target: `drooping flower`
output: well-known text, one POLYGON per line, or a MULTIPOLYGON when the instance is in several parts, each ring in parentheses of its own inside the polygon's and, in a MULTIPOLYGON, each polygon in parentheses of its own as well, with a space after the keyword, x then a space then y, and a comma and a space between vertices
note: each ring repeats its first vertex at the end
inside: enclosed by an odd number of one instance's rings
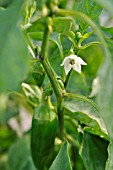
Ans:
POLYGON ((69 55, 71 56, 68 56, 64 59, 62 64, 60 65, 63 66, 64 66, 64 68, 66 75, 70 72, 71 69, 73 69, 79 73, 81 73, 81 65, 87 65, 87 63, 86 63, 79 57, 73 54, 69 55))

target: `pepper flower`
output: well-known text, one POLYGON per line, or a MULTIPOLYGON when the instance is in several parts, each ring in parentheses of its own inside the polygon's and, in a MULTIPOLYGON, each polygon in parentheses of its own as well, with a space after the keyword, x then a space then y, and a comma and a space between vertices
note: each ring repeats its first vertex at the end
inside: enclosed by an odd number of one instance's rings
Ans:
POLYGON ((62 66, 64 66, 64 68, 66 75, 70 72, 71 69, 73 69, 79 73, 81 73, 81 65, 87 65, 87 63, 86 63, 79 57, 73 54, 71 54, 71 55, 66 57, 63 61, 61 65, 62 66))

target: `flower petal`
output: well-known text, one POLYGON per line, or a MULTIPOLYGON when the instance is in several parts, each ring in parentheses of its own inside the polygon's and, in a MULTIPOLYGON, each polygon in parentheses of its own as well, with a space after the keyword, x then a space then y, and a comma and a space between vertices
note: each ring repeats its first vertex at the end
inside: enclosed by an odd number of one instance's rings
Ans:
POLYGON ((64 59, 61 65, 61 66, 65 65, 66 61, 67 62, 69 63, 69 59, 70 57, 69 56, 65 58, 64 59))
POLYGON ((73 54, 71 54, 71 55, 67 57, 70 59, 72 59, 76 61, 77 56, 73 54))
POLYGON ((76 62, 73 66, 73 69, 79 73, 81 73, 81 65, 80 64, 76 62))
POLYGON ((64 67, 64 68, 66 75, 68 74, 72 67, 71 66, 69 62, 65 62, 64 67))
POLYGON ((80 64, 82 65, 86 65, 88 64, 84 62, 80 57, 76 57, 76 61, 80 64))

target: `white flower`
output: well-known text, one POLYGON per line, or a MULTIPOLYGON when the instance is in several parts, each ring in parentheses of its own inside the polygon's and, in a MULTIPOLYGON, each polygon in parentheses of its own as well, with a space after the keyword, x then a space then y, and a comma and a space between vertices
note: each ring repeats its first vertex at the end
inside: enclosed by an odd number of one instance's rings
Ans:
POLYGON ((61 65, 62 66, 64 66, 64 68, 66 75, 70 72, 71 69, 73 69, 79 73, 81 73, 81 65, 87 65, 87 63, 86 63, 79 57, 73 54, 69 55, 71 56, 66 57, 61 65))

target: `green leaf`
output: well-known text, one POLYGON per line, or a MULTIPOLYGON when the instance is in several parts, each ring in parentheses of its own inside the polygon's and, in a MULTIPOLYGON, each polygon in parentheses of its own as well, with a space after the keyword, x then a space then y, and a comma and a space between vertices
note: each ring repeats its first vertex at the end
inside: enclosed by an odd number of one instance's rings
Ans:
MULTIPOLYGON (((109 135, 112 143, 113 139, 113 122, 112 124, 113 110, 112 106, 113 104, 113 85, 112 87, 113 81, 113 55, 112 57, 113 50, 112 45, 113 47, 113 42, 109 40, 108 45, 111 53, 107 52, 103 63, 101 67, 100 66, 99 75, 99 79, 101 84, 101 88, 99 93, 97 97, 97 101, 99 106, 100 106, 101 112, 100 112, 106 125, 108 132, 109 135)), ((112 154, 111 150, 112 144, 110 148, 109 146, 109 157, 108 161, 107 168, 106 170, 112 170, 113 165, 112 158, 112 154)))
POLYGON ((33 31, 35 32, 29 32, 28 35, 31 39, 35 40, 42 41, 43 37, 43 32, 37 32, 33 31))
POLYGON ((64 102, 64 109, 65 107, 64 111, 65 115, 71 116, 69 117, 72 118, 72 117, 78 120, 79 122, 80 120, 80 123, 85 125, 84 130, 96 135, 100 136, 106 139, 107 140, 109 140, 108 136, 104 123, 102 119, 98 114, 96 110, 89 104, 85 101, 82 101, 78 99, 74 100, 71 99, 64 102))
POLYGON ((112 170, 113 168, 113 160, 112 162, 113 158, 113 143, 111 142, 108 147, 108 159, 106 163, 106 167, 105 170, 112 170))
MULTIPOLYGON (((27 29, 27 31, 28 33, 33 31, 36 32, 36 31, 39 32, 43 32, 44 31, 44 27, 46 24, 46 19, 44 18, 39 18, 39 19, 32 23, 31 24, 27 29)), ((24 27, 25 27, 25 26, 24 25, 24 27)))
POLYGON ((0 22, 1 26, 0 31, 0 54, 1 58, 0 63, 0 92, 6 90, 16 90, 20 82, 25 76, 28 70, 28 54, 26 44, 25 44, 23 35, 22 35, 17 26, 20 18, 20 11, 22 3, 22 0, 21 1, 17 1, 12 4, 7 10, 0 10, 0 22))
POLYGON ((92 100, 87 97, 82 95, 69 93, 65 93, 65 97, 75 99, 79 99, 88 103, 98 112, 99 112, 99 108, 98 107, 92 100))
POLYGON ((67 17, 55 17, 57 18, 53 18, 53 25, 52 29, 53 27, 53 32, 64 33, 66 33, 71 30, 72 23, 72 19, 67 17))
POLYGON ((89 43, 84 45, 79 48, 81 50, 83 50, 93 45, 97 45, 101 43, 99 42, 91 42, 89 43))
MULTIPOLYGON (((51 21, 53 21, 52 26, 52 32, 63 33, 65 33, 69 31, 70 30, 71 30, 72 23, 72 19, 68 17, 56 17, 51 21)), ((41 18, 35 21, 36 22, 30 23, 32 24, 28 27, 27 32, 29 32, 29 33, 33 31, 35 32, 35 31, 39 32, 43 32, 45 27, 43 26, 45 26, 47 21, 46 22, 46 18, 41 18)))
POLYGON ((32 75, 34 79, 35 80, 37 85, 39 86, 37 87, 41 87, 43 83, 45 75, 45 73, 44 69, 40 63, 39 62, 35 62, 37 63, 34 63, 34 69, 32 73, 32 75))
POLYGON ((24 137, 20 139, 15 143, 11 146, 8 154, 8 160, 7 167, 8 165, 8 170, 27 170, 25 169, 30 170, 35 170, 35 168, 33 162, 31 158, 30 149, 29 138, 26 138, 24 137))
POLYGON ((67 146, 67 142, 65 142, 62 147, 60 151, 55 159, 52 164, 50 168, 48 169, 51 170, 72 170, 70 163, 70 161, 67 151, 68 153, 67 149, 68 150, 67 146))
POLYGON ((86 170, 105 170, 105 165, 108 154, 107 156, 107 149, 108 143, 104 140, 96 136, 94 136, 86 132, 85 131, 83 138, 83 140, 81 145, 80 150, 79 152, 83 160, 84 164, 86 168, 86 170))
MULTIPOLYGON (((89 16, 92 20, 95 20, 100 14, 102 10, 102 8, 94 1, 96 0, 89 0, 91 1, 87 0, 81 0, 78 5, 77 7, 77 11, 78 10, 84 13, 89 16)), ((80 22, 79 23, 81 31, 83 31, 84 32, 88 26, 85 22, 78 21, 80 22)))

